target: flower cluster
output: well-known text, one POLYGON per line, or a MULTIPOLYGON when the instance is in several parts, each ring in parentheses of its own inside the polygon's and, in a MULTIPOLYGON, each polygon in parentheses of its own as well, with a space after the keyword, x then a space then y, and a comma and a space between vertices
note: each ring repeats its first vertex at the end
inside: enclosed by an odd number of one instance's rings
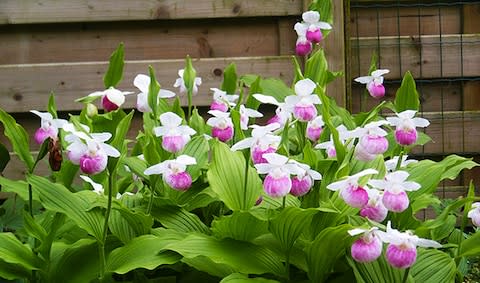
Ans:
POLYGON ((313 48, 313 44, 319 44, 323 39, 323 35, 321 30, 328 30, 332 29, 331 25, 325 22, 320 21, 320 14, 316 11, 308 11, 302 14, 303 22, 295 24, 294 28, 298 36, 296 44, 296 53, 300 56, 306 56, 311 52, 313 48))

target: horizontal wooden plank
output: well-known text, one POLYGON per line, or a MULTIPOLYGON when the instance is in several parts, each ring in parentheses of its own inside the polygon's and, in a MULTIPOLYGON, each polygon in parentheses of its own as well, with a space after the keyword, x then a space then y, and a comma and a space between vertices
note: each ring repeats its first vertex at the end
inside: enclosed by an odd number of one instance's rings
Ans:
POLYGON ((183 0, 104 0, 100 1, 84 0, 1 0, 0 5, 0 24, 49 23, 115 21, 150 20, 163 19, 187 19, 210 18, 239 17, 275 16, 296 15, 302 14, 302 0, 197 0, 193 1, 183 0))
POLYGON ((411 35, 415 36, 422 35, 449 34, 457 34, 462 33, 461 28, 462 18, 462 5, 457 6, 435 7, 386 7, 374 8, 370 7, 360 8, 352 8, 350 12, 350 21, 352 36, 366 37, 377 36, 404 36, 411 35))
POLYGON ((357 39, 351 39, 352 53, 353 58, 352 62, 351 75, 353 78, 367 74, 371 58, 373 52, 377 52, 379 56, 379 67, 390 69, 391 72, 384 77, 388 80, 391 79, 399 79, 407 69, 411 71, 415 78, 437 78, 460 77, 476 77, 480 76, 480 54, 479 50, 480 42, 480 35, 476 34, 468 35, 452 35, 411 37, 407 36, 397 37, 369 37, 357 39))
POLYGON ((183 59, 188 54, 194 58, 270 56, 280 55, 280 44, 285 45, 284 49, 291 51, 284 55, 294 54, 296 35, 293 29, 295 19, 291 17, 286 17, 281 19, 285 24, 284 34, 285 40, 280 43, 278 27, 278 20, 273 18, 216 20, 181 21, 177 22, 167 21, 143 22, 67 24, 30 25, 0 26, 0 55, 0 64, 26 64, 41 63, 103 61, 108 59, 111 53, 121 41, 125 46, 125 55, 127 60, 176 59, 183 59))
MULTIPOLYGON (((94 91, 103 89, 103 75, 107 68, 107 62, 92 62, 90 63, 66 63, 44 64, 0 65, 0 107, 9 112, 26 112, 32 109, 44 110, 46 106, 46 102, 51 91, 57 94, 57 103, 60 109, 65 111, 81 109, 82 105, 73 101, 78 98, 85 96, 94 91)), ((272 57, 254 57, 203 59, 194 59, 193 64, 203 81, 198 95, 194 97, 193 103, 197 105, 208 105, 211 99, 210 88, 219 87, 223 78, 223 69, 232 62, 236 62, 238 75, 252 73, 267 77, 281 78, 289 84, 293 77, 293 70, 290 56, 274 56, 272 57)), ((138 91, 133 85, 133 79, 138 74, 148 72, 148 65, 152 65, 156 71, 157 79, 165 89, 175 90, 172 85, 178 77, 177 70, 184 67, 184 60, 153 60, 149 61, 127 61, 125 65, 123 82, 117 88, 126 91, 138 91)), ((132 95, 127 98, 126 107, 133 107, 137 97, 132 95)))
MULTIPOLYGON (((462 104, 465 100, 466 92, 462 92, 462 82, 442 83, 421 83, 417 82, 417 89, 420 95, 421 106, 421 110, 426 112, 445 111, 478 110, 480 110, 480 103, 474 104, 468 109, 465 109, 462 104)), ((369 111, 383 100, 392 101, 395 99, 395 94, 401 84, 398 83, 385 85, 386 92, 385 97, 380 100, 375 99, 365 93, 366 89, 364 85, 354 82, 352 88, 352 112, 356 113, 362 111, 369 111)), ((468 94, 473 94, 470 90, 468 94)))

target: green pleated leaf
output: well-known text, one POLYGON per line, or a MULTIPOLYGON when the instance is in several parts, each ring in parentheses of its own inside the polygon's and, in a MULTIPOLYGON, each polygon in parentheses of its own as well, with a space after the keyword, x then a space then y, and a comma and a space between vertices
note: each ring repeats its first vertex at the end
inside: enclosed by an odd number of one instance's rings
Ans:
POLYGON ((237 272, 248 274, 259 274, 270 273, 280 275, 285 273, 283 265, 276 254, 264 247, 255 245, 251 243, 235 240, 227 238, 223 239, 219 239, 205 235, 199 234, 190 234, 182 240, 171 244, 167 245, 166 249, 172 250, 179 253, 186 258, 194 258, 199 256, 203 256, 207 257, 215 263, 228 265, 237 272))
POLYGON ((150 80, 148 96, 148 104, 152 110, 153 115, 153 119, 157 119, 160 113, 159 112, 159 103, 161 99, 159 101, 158 96, 158 94, 160 90, 160 85, 157 80, 155 76, 155 72, 152 66, 149 66, 149 72, 150 80))
MULTIPOLYGON (((255 79, 251 84, 249 88, 248 95, 245 106, 248 108, 257 110, 259 106, 261 103, 253 97, 253 94, 262 93, 262 90, 260 86, 261 80, 260 76, 255 76, 255 79)), ((242 77, 241 80, 243 82, 244 77, 242 77)))
MULTIPOLYGON (((29 198, 28 183, 22 180, 11 180, 0 176, 0 185, 2 189, 3 192, 8 192, 17 194, 22 200, 27 201, 29 200, 29 198)), ((32 199, 36 201, 39 201, 39 197, 38 193, 34 190, 32 193, 32 199)))
POLYGON ((124 47, 123 43, 120 43, 116 50, 112 54, 110 58, 109 65, 108 69, 103 78, 105 88, 114 87, 121 81, 123 76, 124 60, 124 47))
POLYGON ((252 241, 259 236, 268 233, 268 225, 267 221, 260 219, 248 212, 235 211, 232 215, 227 216, 223 216, 217 219, 212 222, 212 230, 214 235, 219 238, 231 238, 237 240, 252 241))
POLYGON ((194 108, 196 109, 193 109, 192 114, 189 120, 189 126, 195 130, 199 136, 200 136, 206 133, 206 126, 205 121, 202 116, 198 113, 198 109, 194 108))
POLYGON ((468 238, 462 241, 461 245, 460 245, 458 253, 458 257, 469 257, 476 256, 480 255, 480 233, 477 232, 472 235, 468 238))
MULTIPOLYGON (((23 278, 29 278, 31 275, 31 270, 22 266, 21 265, 8 263, 0 259, 0 278, 8 280, 11 280, 23 278)), ((18 281, 13 281, 16 282, 18 281)))
POLYGON ((400 88, 397 90, 395 98, 395 103, 394 101, 396 112, 398 113, 402 112, 406 110, 414 110, 418 111, 420 103, 418 93, 416 89, 416 85, 413 77, 409 71, 407 71, 404 76, 400 88))
POLYGON ((29 247, 18 240, 13 233, 7 232, 9 233, 0 233, 0 259, 7 263, 15 264, 31 270, 36 270, 41 269, 44 263, 39 257, 35 255, 29 247))
POLYGON ((109 227, 112 234, 118 237, 123 243, 127 243, 136 237, 149 233, 153 223, 153 218, 141 212, 135 212, 123 207, 118 206, 111 213, 109 220, 109 227))
POLYGON ((191 176, 193 182, 199 177, 201 173, 201 169, 206 167, 208 162, 208 158, 209 148, 208 142, 203 135, 195 137, 187 143, 187 144, 180 154, 184 154, 196 158, 196 165, 189 165, 187 169, 191 176))
POLYGON ((2 144, 0 142, 0 173, 3 172, 3 171, 10 160, 10 156, 9 152, 6 147, 2 144))
POLYGON ((268 79, 264 79, 260 80, 260 87, 262 91, 262 94, 274 97, 278 102, 283 102, 287 96, 291 95, 295 95, 292 89, 285 84, 285 82, 279 79, 270 78, 268 79))
POLYGON ((248 171, 248 176, 245 176, 246 170, 246 162, 244 157, 241 152, 232 152, 227 145, 218 141, 213 141, 212 146, 212 160, 207 175, 211 188, 228 207, 233 210, 247 210, 253 206, 260 195, 262 191, 262 183, 255 169, 249 166, 248 171))
POLYGON ((237 273, 233 273, 226 277, 221 280, 220 283, 279 283, 279 281, 273 280, 268 279, 259 277, 255 278, 249 278, 248 275, 237 273))
POLYGON ((234 63, 230 63, 224 70, 223 76, 224 74, 224 76, 221 88, 224 92, 225 90, 227 94, 232 94, 236 93, 237 85, 237 77, 236 66, 234 63))
POLYGON ((62 185, 52 183, 45 178, 37 176, 28 176, 27 180, 32 186, 34 190, 38 191, 40 200, 43 206, 47 209, 62 213, 71 219, 80 227, 99 240, 103 240, 103 227, 104 217, 100 210, 95 208, 90 210, 91 202, 86 198, 82 197, 78 194, 74 194, 62 185))
MULTIPOLYGON (((369 283, 388 282, 402 282, 405 274, 405 270, 393 268, 391 265, 389 265, 385 258, 385 254, 384 253, 376 260, 369 263, 360 263, 356 262, 350 257, 347 258, 349 264, 353 269, 357 282, 369 283)), ((415 282, 410 274, 405 283, 413 283, 415 282)))
POLYGON ((455 282, 456 270, 457 270, 455 262, 448 254, 434 249, 428 249, 428 250, 419 248, 417 251, 418 253, 416 262, 414 264, 411 268, 411 275, 415 280, 415 282, 429 283, 450 282, 455 282))
POLYGON ((448 215, 448 216, 441 226, 437 227, 431 231, 431 239, 439 242, 443 239, 449 236, 455 228, 457 217, 454 215, 448 215))
MULTIPOLYGON (((316 83, 321 87, 324 88, 329 80, 329 75, 327 71, 328 69, 328 64, 323 49, 318 49, 306 62, 304 77, 309 78, 316 83)), ((327 0, 323 2, 328 2, 327 0)))
POLYGON ((296 207, 285 207, 276 217, 270 221, 269 225, 269 229, 272 234, 279 240, 282 246, 283 252, 289 253, 295 242, 305 229, 310 226, 310 224, 313 214, 319 211, 303 209, 296 207))
POLYGON ((57 108, 55 100, 55 96, 54 92, 51 92, 50 94, 47 108, 49 113, 53 116, 54 119, 58 118, 57 112, 57 108))
POLYGON ((0 121, 4 127, 4 134, 9 140, 13 148, 13 150, 24 163, 29 171, 32 171, 34 166, 34 160, 29 147, 29 138, 24 128, 18 124, 16 122, 14 118, 3 110, 0 108, 0 121))
POLYGON ((24 211, 23 216, 23 221, 25 230, 27 231, 29 235, 34 237, 42 242, 46 240, 47 234, 47 233, 43 227, 35 221, 35 220, 28 212, 24 211))
POLYGON ((208 234, 210 233, 209 228, 201 221, 197 215, 189 212, 182 208, 176 206, 170 205, 164 205, 152 208, 151 215, 165 227, 181 232, 199 232, 203 233, 208 234))
POLYGON ((182 262, 199 271, 208 273, 209 274, 221 278, 225 277, 235 272, 235 269, 228 265, 214 262, 210 258, 203 256, 199 256, 191 258, 182 258, 182 262))
MULTIPOLYGON (((323 230, 322 231, 311 244, 306 246, 305 251, 307 254, 308 272, 308 276, 312 282, 324 282, 332 271, 337 259, 344 255, 346 249, 350 244, 349 238, 351 238, 347 232, 353 226, 346 224, 345 224, 334 227, 330 227, 323 230)), ((394 282, 392 281, 378 281, 381 282, 394 282)))
POLYGON ((148 180, 149 178, 148 176, 144 174, 145 169, 146 171, 147 166, 146 162, 138 157, 134 156, 135 157, 130 157, 124 158, 123 163, 124 161, 124 165, 128 166, 133 173, 138 176, 145 180, 148 180))
POLYGON ((111 272, 122 274, 124 274, 132 270, 139 268, 144 268, 150 270, 154 269, 159 266, 165 264, 173 264, 177 262, 181 259, 180 255, 171 251, 162 251, 166 243, 159 237, 152 235, 144 235, 133 239, 126 245, 118 248, 114 250, 108 255, 107 260, 106 269, 111 272))

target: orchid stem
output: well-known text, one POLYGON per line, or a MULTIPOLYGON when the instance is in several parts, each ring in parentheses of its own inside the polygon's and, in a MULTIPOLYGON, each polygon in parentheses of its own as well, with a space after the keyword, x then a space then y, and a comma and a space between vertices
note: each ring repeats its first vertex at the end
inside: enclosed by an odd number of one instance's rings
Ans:
POLYGON ((189 89, 187 90, 188 94, 187 92, 188 107, 187 120, 190 119, 190 118, 192 114, 192 94, 193 96, 192 90, 189 89))
POLYGON ((286 203, 286 196, 284 196, 282 200, 282 209, 285 209, 286 203))
POLYGON ((105 252, 105 246, 108 230, 108 223, 112 205, 113 189, 113 178, 114 174, 110 172, 109 171, 108 178, 108 190, 107 209, 105 215, 105 219, 103 232, 101 241, 99 243, 100 268, 100 278, 103 279, 105 272, 106 261, 105 252))
POLYGON ((398 171, 401 167, 403 157, 404 153, 404 150, 402 146, 402 149, 399 155, 397 163, 395 169, 395 171, 398 171))
POLYGON ((150 190, 151 195, 148 203, 147 211, 147 215, 150 215, 152 209, 154 196, 154 189, 152 189, 149 185, 148 187, 150 190))
POLYGON ((402 282, 402 283, 406 283, 408 280, 408 279, 410 268, 407 268, 405 271, 404 276, 402 282))
POLYGON ((248 209, 247 200, 248 176, 249 164, 250 159, 247 157, 245 157, 246 162, 245 163, 245 176, 244 181, 243 204, 245 209, 248 209))

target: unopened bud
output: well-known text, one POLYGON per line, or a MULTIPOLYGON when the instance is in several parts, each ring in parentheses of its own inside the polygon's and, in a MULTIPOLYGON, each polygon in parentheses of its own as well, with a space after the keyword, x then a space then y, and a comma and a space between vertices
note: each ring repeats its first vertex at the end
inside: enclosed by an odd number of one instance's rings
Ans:
POLYGON ((97 115, 98 114, 98 110, 96 106, 94 104, 88 103, 86 106, 86 112, 88 117, 92 117, 97 115))

